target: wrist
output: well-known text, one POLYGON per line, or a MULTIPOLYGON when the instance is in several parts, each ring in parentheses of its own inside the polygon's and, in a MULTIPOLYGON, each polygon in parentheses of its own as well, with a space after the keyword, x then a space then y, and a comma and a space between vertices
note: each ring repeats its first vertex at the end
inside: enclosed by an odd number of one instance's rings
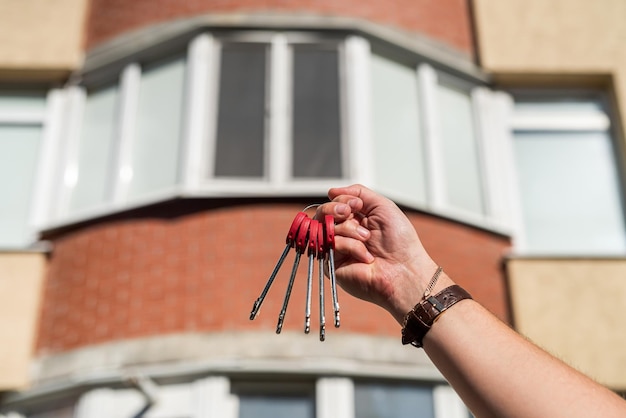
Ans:
MULTIPOLYGON (((410 279, 407 285, 400 287, 401 293, 397 295, 397 299, 393 305, 393 309, 390 312, 399 324, 403 324, 406 314, 414 308, 416 304, 422 300, 430 282, 440 266, 431 261, 429 268, 422 268, 410 274, 410 279)), ((430 294, 436 294, 446 288, 455 284, 453 280, 446 274, 444 269, 438 276, 436 281, 430 290, 430 294)))
POLYGON ((402 341, 403 345, 410 344, 416 347, 423 347, 423 341, 425 336, 443 313, 460 301, 472 298, 470 294, 458 285, 452 285, 433 295, 428 294, 411 310, 406 315, 403 322, 402 331, 402 341))

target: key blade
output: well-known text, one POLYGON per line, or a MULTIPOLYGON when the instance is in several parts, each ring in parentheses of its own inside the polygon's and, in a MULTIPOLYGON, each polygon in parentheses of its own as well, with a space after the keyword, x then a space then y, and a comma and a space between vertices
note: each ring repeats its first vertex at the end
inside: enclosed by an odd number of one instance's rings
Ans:
POLYGON ((300 260, 302 253, 298 251, 295 258, 290 278, 286 292, 281 311, 279 315, 276 331, 278 335, 282 330, 283 324, 294 283, 297 270, 300 260))
POLYGON ((285 259, 291 247, 289 244, 287 244, 268 280, 261 294, 254 303, 250 315, 250 320, 254 320, 256 317, 267 294, 273 282, 285 259))

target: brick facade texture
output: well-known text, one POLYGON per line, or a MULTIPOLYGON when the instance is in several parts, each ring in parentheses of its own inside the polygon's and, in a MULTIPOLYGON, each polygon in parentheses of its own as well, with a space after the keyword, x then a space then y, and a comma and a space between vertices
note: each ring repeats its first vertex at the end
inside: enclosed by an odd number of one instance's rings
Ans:
POLYGON ((274 13, 307 14, 319 16, 333 16, 358 18, 422 35, 438 41, 469 56, 473 56, 474 52, 469 0, 331 0, 193 0, 183 1, 175 0, 92 0, 86 27, 86 48, 89 49, 124 33, 163 22, 205 14, 252 13, 274 13))
MULTIPOLYGON (((181 332, 200 332, 246 330, 263 330, 274 332, 293 259, 293 252, 288 256, 255 322, 248 319, 253 302, 259 295, 285 245, 285 235, 294 215, 304 206, 284 203, 245 203, 199 211, 174 217, 139 217, 106 221, 83 227, 56 237, 45 284, 37 351, 41 355, 114 340, 181 332)), ((428 215, 408 213, 429 252, 457 282, 468 289, 474 297, 502 319, 509 320, 502 258, 509 245, 508 238, 428 215)), ((333 328, 329 292, 327 298, 328 334, 350 332, 398 337, 400 328, 390 315, 379 308, 353 298, 338 289, 343 322, 339 331, 333 328)), ((287 314, 284 330, 302 331, 304 312, 307 259, 303 257, 287 314)), ((312 339, 317 338, 318 303, 313 303, 312 339)))

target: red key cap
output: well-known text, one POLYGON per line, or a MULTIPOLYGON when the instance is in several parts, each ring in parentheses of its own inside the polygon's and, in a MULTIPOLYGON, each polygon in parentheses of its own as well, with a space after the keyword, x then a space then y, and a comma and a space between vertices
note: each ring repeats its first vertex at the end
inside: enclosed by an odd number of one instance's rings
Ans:
POLYGON ((283 303, 281 311, 279 315, 276 331, 277 335, 281 332, 288 304, 292 290, 301 255, 306 251, 309 232, 309 228, 311 220, 308 216, 304 218, 297 233, 295 248, 296 246, 296 255, 290 278, 283 303))

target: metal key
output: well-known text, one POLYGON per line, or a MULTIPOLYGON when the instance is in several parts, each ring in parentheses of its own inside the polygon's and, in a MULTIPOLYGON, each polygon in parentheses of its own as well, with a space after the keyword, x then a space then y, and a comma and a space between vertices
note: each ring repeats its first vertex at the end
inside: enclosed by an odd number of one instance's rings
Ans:
POLYGON ((309 217, 303 212, 299 212, 295 217, 288 232, 286 239, 286 246, 266 284, 260 296, 254 303, 250 315, 250 320, 255 319, 266 296, 273 282, 285 259, 290 249, 294 247, 296 243, 296 237, 301 225, 305 219, 309 217))
POLYGON ((324 222, 324 248, 328 255, 328 267, 331 285, 332 296, 334 311, 334 325, 337 329, 340 325, 339 304, 338 302, 336 284, 334 254, 334 248, 335 244, 334 239, 334 218, 330 215, 325 215, 324 222))
POLYGON ((314 267, 314 260, 317 253, 318 238, 317 237, 320 224, 317 220, 311 220, 309 228, 308 264, 307 288, 306 295, 305 318, 305 326, 304 331, 307 335, 310 331, 311 301, 312 285, 312 279, 314 267))
POLYGON ((323 224, 320 224, 318 228, 317 241, 318 272, 319 294, 320 310, 319 308, 320 322, 320 332, 319 337, 320 341, 325 341, 325 320, 324 297, 324 261, 325 257, 324 244, 324 231, 323 224))
POLYGON ((294 283, 297 270, 301 256, 307 250, 307 244, 310 221, 309 216, 305 217, 300 226, 296 240, 295 246, 296 250, 296 254, 289 281, 282 307, 278 320, 276 331, 277 335, 281 332, 288 304, 294 283))

